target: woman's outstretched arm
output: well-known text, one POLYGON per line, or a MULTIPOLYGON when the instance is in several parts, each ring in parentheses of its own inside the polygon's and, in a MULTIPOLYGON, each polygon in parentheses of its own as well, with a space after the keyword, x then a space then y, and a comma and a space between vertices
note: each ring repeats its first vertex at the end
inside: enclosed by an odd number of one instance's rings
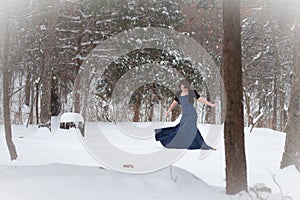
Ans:
POLYGON ((199 97, 198 100, 199 101, 204 104, 212 107, 216 107, 218 105, 216 103, 212 103, 201 97, 199 97))
POLYGON ((178 102, 174 100, 167 111, 166 115, 168 116, 173 109, 175 108, 178 103, 178 102))

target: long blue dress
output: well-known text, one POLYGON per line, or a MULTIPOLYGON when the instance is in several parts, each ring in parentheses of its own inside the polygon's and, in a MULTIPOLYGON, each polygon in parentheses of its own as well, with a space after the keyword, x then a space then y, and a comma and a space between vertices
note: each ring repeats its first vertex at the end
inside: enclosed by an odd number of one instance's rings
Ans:
POLYGON ((155 139, 160 142, 163 146, 167 148, 184 149, 202 149, 209 150, 213 147, 208 146, 205 142, 200 132, 197 127, 197 114, 195 109, 193 105, 189 100, 189 95, 184 96, 178 96, 177 100, 178 100, 182 107, 182 116, 180 122, 174 127, 168 127, 159 129, 155 129, 155 139))

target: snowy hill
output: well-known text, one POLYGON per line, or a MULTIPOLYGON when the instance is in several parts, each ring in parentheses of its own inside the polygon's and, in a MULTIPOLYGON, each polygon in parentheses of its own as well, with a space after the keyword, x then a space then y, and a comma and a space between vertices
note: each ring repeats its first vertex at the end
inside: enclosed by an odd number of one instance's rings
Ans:
POLYGON ((132 200, 149 199, 199 199, 199 197, 206 199, 224 199, 224 194, 210 186, 181 168, 173 168, 173 180, 171 180, 169 168, 152 174, 136 175, 130 175, 102 169, 94 167, 86 167, 70 165, 56 164, 45 165, 47 166, 24 167, 16 166, 0 167, 1 173, 1 181, 0 179, 1 190, 5 191, 3 197, 3 192, 1 192, 1 199, 14 199, 31 200, 35 199, 52 200, 64 200, 68 199, 77 200, 90 199, 88 200, 99 199, 128 199, 132 200))
MULTIPOLYGON (((122 173, 107 169, 103 169, 103 165, 99 163, 88 153, 75 129, 65 130, 60 129, 52 134, 46 129, 39 129, 32 127, 27 129, 22 126, 14 126, 13 130, 15 143, 19 154, 18 161, 9 162, 6 148, 4 141, 3 127, 1 127, 0 138, 0 184, 1 198, 11 200, 28 199, 32 200, 39 199, 66 199, 97 199, 101 196, 105 199, 199 199, 250 199, 249 195, 244 193, 231 197, 225 195, 225 161, 223 136, 219 138, 216 145, 217 151, 211 152, 205 157, 200 159, 201 150, 188 151, 179 160, 174 163, 172 168, 168 167, 156 172, 137 175, 122 173)), ((272 175, 275 174, 275 179, 279 184, 284 195, 288 195, 296 199, 300 200, 300 192, 297 187, 300 182, 300 174, 293 166, 280 171, 279 167, 284 145, 285 134, 267 129, 255 129, 253 133, 246 132, 246 153, 248 168, 248 184, 254 188, 265 186, 272 190, 273 194, 263 194, 270 195, 268 199, 281 199, 280 188, 274 181, 272 175)), ((117 126, 111 123, 106 124, 100 124, 111 142, 115 145, 129 152, 139 151, 140 153, 147 152, 155 152, 161 149, 157 142, 150 138, 146 140, 132 141, 128 135, 120 134, 117 126)), ((200 129, 205 139, 211 126, 201 124, 200 129)), ((95 130, 95 124, 88 124, 87 130, 95 130)), ((257 195, 252 192, 252 199, 257 195)))

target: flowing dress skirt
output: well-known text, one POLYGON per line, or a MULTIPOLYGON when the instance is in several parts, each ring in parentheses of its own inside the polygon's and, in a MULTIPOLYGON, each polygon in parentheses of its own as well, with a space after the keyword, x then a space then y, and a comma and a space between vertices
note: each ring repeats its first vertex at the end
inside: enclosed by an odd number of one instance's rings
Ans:
POLYGON ((167 148, 186 149, 202 149, 209 150, 214 148, 207 145, 204 140, 200 132, 197 127, 197 114, 193 105, 189 102, 187 96, 180 97, 180 102, 182 106, 182 117, 179 124, 174 127, 168 127, 159 129, 155 129, 155 139, 160 142, 163 146, 167 148))

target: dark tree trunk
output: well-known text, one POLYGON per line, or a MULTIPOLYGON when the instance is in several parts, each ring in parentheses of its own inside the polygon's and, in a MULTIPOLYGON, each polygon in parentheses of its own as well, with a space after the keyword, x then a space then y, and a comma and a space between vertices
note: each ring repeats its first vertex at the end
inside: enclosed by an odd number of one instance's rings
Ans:
POLYGON ((151 103, 148 109, 149 109, 149 112, 148 121, 152 122, 153 121, 154 113, 154 103, 151 102, 151 103))
POLYGON ((160 102, 160 120, 158 121, 164 121, 166 115, 165 112, 166 114, 165 107, 165 103, 166 101, 164 97, 163 97, 161 101, 160 102))
MULTIPOLYGON (((206 107, 206 112, 205 119, 205 123, 211 123, 211 116, 212 118, 211 113, 211 109, 212 111, 211 107, 207 106, 206 107)), ((211 97, 210 92, 208 87, 206 85, 206 99, 209 101, 211 101, 211 97)))
POLYGON ((27 73, 25 87, 25 104, 26 106, 30 106, 30 102, 31 88, 32 84, 31 79, 31 71, 29 66, 27 69, 27 73))
POLYGON ((242 63, 241 62, 241 38, 240 15, 240 4, 239 0, 223 0, 223 20, 224 36, 223 59, 224 80, 226 95, 226 114, 224 128, 225 145, 226 165, 226 190, 227 194, 235 194, 243 190, 247 191, 247 176, 246 163, 244 139, 244 124, 243 101, 242 63))
POLYGON ((34 94, 34 90, 31 86, 32 90, 31 88, 31 98, 32 96, 31 101, 31 103, 30 110, 27 123, 26 127, 28 127, 29 124, 33 124, 33 117, 34 107, 35 99, 34 94))
POLYGON ((31 94, 32 92, 31 96, 32 96, 31 100, 31 104, 28 120, 28 124, 33 124, 33 115, 34 101, 35 100, 34 95, 34 89, 32 89, 31 94))
POLYGON ((54 59, 55 37, 55 31, 57 16, 58 9, 55 1, 52 1, 48 15, 47 30, 47 34, 45 54, 44 66, 44 70, 42 74, 41 83, 41 92, 42 90, 41 99, 41 109, 42 107, 40 114, 40 126, 50 128, 51 126, 51 102, 52 80, 52 66, 54 63, 54 59))
POLYGON ((285 108, 285 103, 286 97, 284 92, 279 93, 281 94, 280 97, 280 131, 284 131, 285 126, 287 121, 287 112, 285 108))
MULTIPOLYGON (((79 66, 81 66, 83 62, 81 59, 77 59, 76 61, 77 63, 78 69, 76 78, 74 83, 73 100, 73 112, 77 113, 81 113, 81 109, 84 109, 82 108, 81 107, 81 93, 82 95, 81 86, 82 82, 88 82, 83 80, 81 76, 81 75, 87 73, 86 71, 89 71, 89 68, 88 68, 83 71, 80 70, 79 66)), ((80 34, 77 40, 75 41, 77 50, 76 54, 78 54, 78 55, 83 51, 81 43, 82 43, 84 34, 84 27, 81 27, 80 32, 80 34)), ((84 16, 80 15, 80 21, 84 20, 84 16)), ((82 112, 85 112, 85 110, 82 110, 82 112)), ((89 78, 89 75, 88 76, 89 78)))
POLYGON ((278 85, 277 81, 277 77, 275 75, 274 82, 274 89, 273 104, 273 109, 272 124, 272 128, 273 130, 277 130, 277 107, 278 97, 277 99, 278 95, 278 88, 277 90, 278 85))
POLYGON ((16 148, 13 142, 12 137, 11 123, 10 110, 10 91, 11 93, 10 86, 10 82, 11 76, 9 68, 9 56, 10 38, 9 27, 10 23, 9 16, 9 4, 6 0, 5 5, 6 3, 5 16, 5 35, 4 48, 3 69, 3 108, 4 120, 5 136, 10 156, 10 159, 13 160, 17 159, 18 155, 17 156, 16 148))
POLYGON ((250 101, 251 103, 250 94, 249 96, 246 90, 243 90, 244 97, 246 106, 247 123, 247 126, 250 127, 253 123, 253 116, 251 114, 250 101))
POLYGON ((142 96, 141 98, 140 93, 139 91, 136 95, 136 98, 133 105, 134 116, 133 117, 133 122, 137 122, 141 121, 141 114, 140 109, 141 111, 141 106, 142 96))
POLYGON ((73 99, 73 112, 78 113, 80 113, 80 102, 81 92, 80 94, 81 88, 81 81, 80 76, 77 76, 74 83, 74 87, 73 94, 74 92, 73 99))
MULTIPOLYGON (((258 93, 259 103, 259 112, 265 108, 266 106, 266 99, 265 95, 266 95, 262 90, 262 88, 261 87, 258 93)), ((260 72, 259 81, 260 83, 264 83, 265 82, 264 78, 265 79, 264 75, 265 71, 265 64, 264 59, 265 61, 264 54, 262 54, 262 56, 260 60, 260 72)), ((264 118, 260 118, 257 123, 257 127, 264 127, 265 123, 265 119, 264 118)))
POLYGON ((36 82, 35 85, 36 90, 35 103, 36 118, 36 124, 39 124, 39 103, 38 105, 39 99, 39 83, 36 82))
MULTIPOLYGON (((263 109, 264 105, 264 101, 261 99, 265 99, 264 98, 262 94, 262 92, 259 92, 259 96, 258 94, 259 100, 259 111, 261 111, 263 109)), ((264 120, 263 119, 259 119, 257 123, 257 127, 264 127, 264 120)))
POLYGON ((51 115, 54 116, 58 116, 60 112, 61 108, 61 105, 58 86, 58 79, 54 79, 52 80, 51 101, 51 115))
POLYGON ((300 41, 299 37, 300 25, 299 22, 297 28, 295 31, 295 59, 292 76, 291 95, 290 99, 290 103, 288 111, 288 120, 287 125, 285 130, 286 134, 285 149, 282 158, 281 164, 281 168, 283 168, 291 165, 295 165, 299 172, 300 170, 300 125, 299 127, 300 121, 300 86, 299 88, 300 80, 300 41))
MULTIPOLYGON (((221 122, 223 123, 225 121, 226 107, 226 93, 224 89, 219 90, 221 91, 221 104, 220 102, 221 106, 221 122)), ((221 76, 224 77, 224 72, 222 68, 221 72, 221 76)), ((223 89, 225 87, 224 85, 223 89)))

